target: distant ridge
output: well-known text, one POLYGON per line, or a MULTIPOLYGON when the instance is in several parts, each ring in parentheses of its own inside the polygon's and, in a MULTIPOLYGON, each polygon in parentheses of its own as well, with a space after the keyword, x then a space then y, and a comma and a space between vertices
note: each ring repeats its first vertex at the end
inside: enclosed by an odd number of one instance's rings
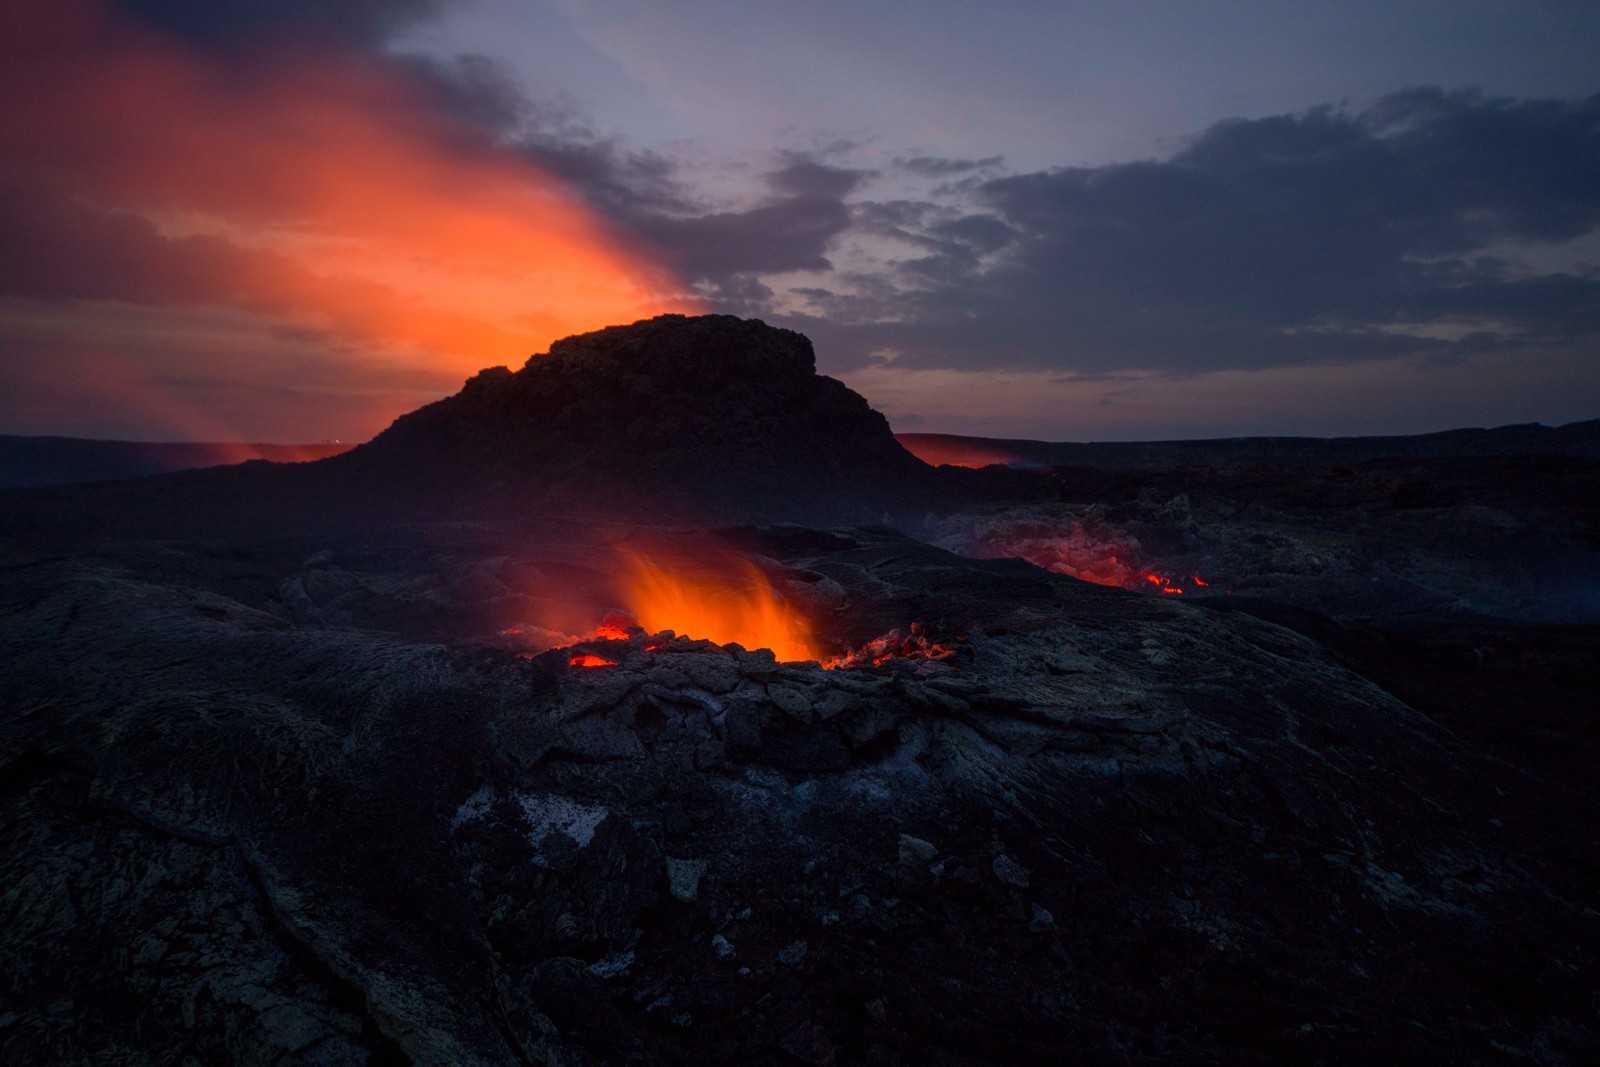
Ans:
POLYGON ((1541 424, 1517 424, 1488 429, 1460 429, 1419 435, 1354 437, 1250 437, 1142 442, 1048 442, 921 433, 896 433, 896 437, 905 448, 929 464, 980 467, 991 464, 1034 467, 1077 466, 1114 470, 1157 468, 1191 465, 1236 466, 1263 463, 1285 466, 1320 466, 1361 463, 1384 459, 1464 458, 1529 454, 1548 454, 1600 459, 1600 422, 1599 418, 1550 428, 1541 424))
MULTIPOLYGON (((1434 458, 1547 454, 1600 459, 1600 419, 1555 426, 1520 424, 1488 429, 1462 429, 1418 435, 1355 437, 1255 437, 1135 442, 1050 442, 925 433, 895 433, 902 446, 927 464, 975 468, 996 464, 1019 467, 1084 466, 1112 471, 1189 465, 1236 466, 1262 462, 1282 466, 1320 466, 1361 463, 1381 459, 1434 458)), ((0 435, 0 489, 69 485, 137 478, 263 460, 276 463, 309 462, 338 455, 358 447, 359 443, 288 444, 216 442, 146 442, 52 436, 0 435)))
POLYGON ((491 367, 467 381, 460 392, 401 416, 370 442, 311 463, 245 463, 88 485, 63 484, 0 490, 0 542, 59 547, 125 539, 276 537, 405 522, 541 520, 557 515, 673 522, 799 521, 837 523, 888 522, 895 516, 925 514, 932 502, 962 491, 975 480, 928 467, 898 444, 885 417, 845 385, 816 373, 812 344, 802 334, 728 316, 663 316, 562 339, 515 371, 491 367))
POLYGON ((209 442, 143 442, 62 437, 0 435, 0 489, 88 483, 140 477, 261 460, 276 462, 305 462, 336 455, 355 447, 356 443, 288 444, 209 442))

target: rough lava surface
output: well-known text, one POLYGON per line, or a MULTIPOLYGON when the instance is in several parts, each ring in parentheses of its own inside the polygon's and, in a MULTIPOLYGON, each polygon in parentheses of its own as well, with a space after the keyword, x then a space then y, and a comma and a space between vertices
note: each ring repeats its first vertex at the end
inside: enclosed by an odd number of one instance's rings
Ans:
POLYGON ((447 633, 491 588, 590 561, 526 530, 456 524, 369 539, 206 548, 147 544, 9 569, 0 588, 3 738, 0 1049, 11 1063, 1049 1063, 1065 1055, 1103 1062, 1502 1062, 1580 1063, 1596 1053, 1593 803, 1478 752, 1295 633, 1256 619, 1089 585, 1018 562, 966 560, 884 529, 741 528, 722 535, 809 588, 820 631, 840 646, 916 617, 967 640, 952 661, 833 671, 685 638, 594 642, 614 668, 572 668, 567 649, 531 658, 447 633), (377 628, 401 613, 409 633, 377 628))
MULTIPOLYGON (((6 494, 0 524, 0 1062, 22 1064, 666 1064, 1429 1063, 1579 1065, 1600 1059, 1600 802, 1581 764, 1442 726, 1388 641, 1308 611, 1313 587, 1295 583, 1301 606, 1153 597, 1090 584, 1021 561, 962 557, 871 520, 946 492, 1035 495, 1053 482, 1035 474, 932 472, 905 454, 861 398, 815 375, 805 339, 754 322, 665 318, 567 340, 519 372, 492 371, 350 454, 297 468, 261 464, 101 486, 6 494), (749 559, 836 653, 915 622, 954 656, 842 670, 664 633, 542 650, 518 644, 507 623, 612 579, 617 547, 644 542, 749 559)), ((1461 670, 1436 707, 1492 686, 1501 727, 1562 704, 1565 735, 1593 745, 1595 635, 1539 636, 1516 656, 1568 656, 1567 670, 1461 670)), ((1228 501, 1179 508, 1169 484, 1107 520, 1155 547, 1162 529, 1223 513, 1228 501)), ((1056 502, 945 512, 952 537, 992 520, 1079 520, 1060 487, 1056 502)), ((1313 491, 1385 524, 1393 502, 1360 480, 1313 491)), ((1455 504, 1395 521, 1421 544, 1455 504)))

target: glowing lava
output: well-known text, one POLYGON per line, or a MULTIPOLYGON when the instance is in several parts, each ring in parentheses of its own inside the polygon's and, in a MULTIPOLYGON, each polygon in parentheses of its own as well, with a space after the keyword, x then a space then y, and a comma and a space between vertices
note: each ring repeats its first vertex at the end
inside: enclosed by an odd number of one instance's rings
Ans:
POLYGON ((607 614, 588 639, 593 640, 627 640, 641 632, 636 619, 617 612, 607 614))
MULTIPOLYGON (((673 635, 750 649, 768 649, 781 662, 816 661, 827 669, 881 666, 894 660, 943 661, 957 655, 957 646, 931 641, 921 624, 912 622, 907 631, 893 630, 863 645, 832 657, 825 656, 807 621, 790 606, 768 577, 748 559, 712 548, 701 552, 692 564, 675 559, 672 568, 636 551, 621 550, 618 560, 616 593, 626 610, 609 612, 592 632, 581 639, 567 639, 582 648, 593 642, 627 641, 649 653, 667 647, 673 635)), ((571 666, 588 668, 614 666, 617 662, 595 652, 569 651, 571 666)))
POLYGON ((1161 593, 1169 595, 1182 595, 1184 590, 1174 584, 1172 580, 1154 573, 1147 572, 1142 575, 1144 580, 1155 585, 1161 593))
POLYGON ((780 661, 821 660, 822 654, 806 622, 789 606, 762 572, 746 559, 726 560, 716 571, 693 568, 666 570, 650 559, 634 553, 624 553, 624 595, 628 611, 648 634, 669 630, 682 635, 723 644, 736 643, 748 649, 769 648, 780 661))
POLYGON ((1138 542, 1130 538, 1120 538, 1075 522, 1065 529, 1040 522, 1020 522, 989 531, 974 542, 979 554, 1019 557, 1046 569, 1092 583, 1171 596, 1208 587, 1210 583, 1195 575, 1188 578, 1174 577, 1152 570, 1137 569, 1135 562, 1142 554, 1138 542))
POLYGON ((912 623, 906 636, 896 629, 823 664, 826 669, 854 668, 865 666, 880 666, 895 659, 940 661, 954 656, 957 650, 954 646, 929 641, 920 623, 912 623))

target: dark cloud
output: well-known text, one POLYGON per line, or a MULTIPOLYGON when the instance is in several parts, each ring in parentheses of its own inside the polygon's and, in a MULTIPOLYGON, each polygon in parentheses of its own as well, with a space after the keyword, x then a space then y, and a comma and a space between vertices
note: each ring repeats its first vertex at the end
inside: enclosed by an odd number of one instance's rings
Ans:
POLYGON ((544 170, 579 189, 591 202, 624 225, 637 217, 663 213, 693 213, 696 204, 675 177, 676 166, 658 153, 626 149, 617 139, 600 135, 577 108, 566 102, 534 101, 497 61, 480 55, 460 55, 447 59, 419 56, 396 57, 392 59, 425 87, 440 110, 455 119, 512 146, 544 170))
POLYGON ((429 85, 440 107, 453 116, 487 130, 551 174, 570 184, 615 222, 650 240, 671 266, 708 293, 721 312, 751 314, 763 311, 767 304, 753 301, 748 275, 767 272, 832 269, 825 252, 830 242, 852 225, 845 199, 877 174, 873 171, 832 166, 804 153, 783 152, 780 166, 760 176, 772 195, 757 205, 738 211, 715 210, 701 200, 679 177, 679 166, 659 153, 628 149, 618 139, 600 135, 574 106, 531 100, 496 62, 481 56, 460 56, 448 61, 410 57, 404 60, 414 76, 429 85))
MULTIPOLYGON (((397 55, 390 60, 428 87, 437 106, 457 119, 492 133, 505 135, 521 133, 541 119, 534 104, 501 64, 484 55, 460 54, 447 58, 418 55, 397 55)), ((555 116, 544 116, 546 122, 555 116)))
POLYGON ((981 254, 997 252, 1013 242, 1021 235, 1015 228, 993 215, 966 215, 955 219, 938 223, 931 227, 931 233, 945 241, 981 254))
POLYGON ((683 217, 661 216, 636 218, 633 225, 667 254, 670 263, 692 280, 717 281, 736 274, 804 270, 832 270, 832 264, 824 254, 830 242, 851 226, 850 213, 840 200, 821 197, 788 197, 741 212, 723 212, 683 217))
POLYGON ((742 317, 760 317, 769 313, 775 293, 753 273, 731 274, 723 279, 702 283, 703 297, 723 313, 738 315, 742 317))
MULTIPOLYGON (((743 294, 738 300, 717 304, 718 310, 746 314, 763 309, 749 302, 749 289, 735 280, 744 275, 801 270, 829 271, 834 268, 826 253, 831 243, 854 224, 846 198, 874 176, 872 171, 831 166, 800 154, 786 154, 782 166, 762 176, 774 195, 766 201, 740 211, 690 211, 685 200, 651 194, 662 189, 678 190, 665 163, 657 173, 628 173, 618 166, 638 163, 621 155, 596 160, 605 165, 601 173, 610 183, 610 199, 598 201, 661 250, 672 266, 713 296, 726 284, 743 294)), ((592 180, 579 186, 592 189, 597 183, 592 180)))
POLYGON ((468 130, 511 146, 548 173, 570 184, 616 223, 653 241, 673 265, 714 294, 726 293, 729 306, 751 307, 752 287, 741 278, 754 272, 831 269, 824 249, 851 224, 843 201, 875 173, 824 164, 813 154, 789 153, 763 178, 772 194, 766 201, 739 211, 714 210, 682 185, 673 162, 658 153, 634 150, 596 131, 572 105, 532 100, 500 64, 483 56, 466 55, 444 58, 389 54, 380 46, 400 29, 437 16, 455 0, 117 0, 120 12, 146 25, 212 47, 244 49, 257 44, 309 39, 356 53, 406 79, 427 94, 441 116, 460 125, 464 153, 482 150, 468 130))
POLYGON ((354 44, 376 44, 406 26, 435 17, 457 0, 116 0, 114 7, 130 17, 157 29, 210 45, 245 46, 287 38, 310 38, 354 44))
POLYGON ((952 159, 925 155, 906 158, 896 158, 893 165, 899 170, 924 177, 935 178, 948 178, 981 170, 991 170, 1003 165, 1004 156, 994 156, 977 159, 952 159))
POLYGON ((692 281, 710 283, 712 291, 734 276, 799 270, 830 271, 834 266, 825 254, 831 242, 851 227, 853 219, 844 199, 874 175, 871 171, 834 167, 797 154, 787 154, 783 166, 762 176, 776 196, 764 203, 742 211, 689 214, 634 213, 627 221, 665 252, 670 262, 692 281))
POLYGON ((143 304, 210 302, 231 297, 226 279, 239 277, 249 258, 225 241, 205 236, 168 238, 146 219, 133 214, 95 209, 17 178, 0 175, 0 295, 51 300, 112 300, 143 304))
POLYGON ((1600 333, 1600 271, 1541 271, 1515 260, 1529 248, 1592 234, 1600 225, 1600 99, 1520 102, 1426 89, 1393 95, 1359 115, 1323 108, 1296 115, 1219 123, 1169 160, 994 177, 973 188, 982 209, 954 217, 932 204, 862 205, 863 225, 913 241, 927 253, 898 264, 899 287, 892 293, 811 294, 820 313, 850 306, 850 328, 799 317, 794 324, 835 334, 844 358, 863 361, 881 347, 901 350, 903 365, 981 366, 1144 367, 1174 372, 1400 356, 1588 340, 1600 333))
POLYGON ((875 171, 834 167, 803 157, 790 155, 787 165, 764 176, 767 182, 776 192, 799 198, 841 200, 857 189, 866 181, 875 175, 875 171))

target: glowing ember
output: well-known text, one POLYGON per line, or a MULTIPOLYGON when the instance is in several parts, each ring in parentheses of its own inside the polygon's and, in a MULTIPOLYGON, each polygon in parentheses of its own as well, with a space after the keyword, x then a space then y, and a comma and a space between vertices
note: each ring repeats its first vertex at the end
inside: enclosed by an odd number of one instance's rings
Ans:
POLYGON ((736 643, 748 649, 769 648, 780 661, 818 660, 822 656, 806 622, 793 611, 762 573, 746 559, 727 560, 718 572, 689 568, 669 571, 641 555, 626 553, 624 591, 627 609, 648 634, 669 631, 722 644, 736 643))
MULTIPOLYGON (((955 655, 958 647, 931 640, 920 623, 912 623, 906 632, 896 629, 842 655, 825 659, 806 621, 792 609, 767 577, 748 558, 702 553, 694 563, 667 569, 654 559, 626 549, 620 555, 618 592, 627 610, 609 612, 592 633, 568 644, 585 647, 591 642, 628 641, 648 652, 666 648, 674 635, 726 645, 735 643, 747 649, 769 649, 780 662, 818 661, 827 669, 879 666, 894 660, 943 661, 955 655)), ((595 653, 573 651, 568 662, 577 667, 615 666, 615 662, 595 653)))
POLYGON ((1136 588, 1142 576, 1125 562, 1138 554, 1138 544, 1110 539, 1074 521, 1066 530, 1048 523, 1017 523, 988 533, 980 543, 980 552, 1021 558, 1051 571, 1098 584, 1128 588, 1136 588))
POLYGON ((896 659, 941 661, 952 657, 957 651, 954 646, 932 642, 927 637, 921 624, 912 622, 908 636, 896 629, 838 657, 824 662, 823 666, 828 669, 853 668, 868 666, 879 666, 896 659))
POLYGON ((1076 521, 1065 530, 1046 523, 1026 522, 991 531, 976 543, 980 553, 1019 557, 1051 571, 1098 584, 1171 596, 1207 587, 1211 584, 1194 574, 1190 579, 1172 577, 1153 570, 1137 569, 1127 561, 1136 561, 1141 554, 1139 543, 1131 538, 1117 538, 1088 528, 1076 521))
POLYGON ((594 640, 626 640, 642 632, 636 619, 620 612, 612 612, 607 614, 589 637, 594 640))
POLYGON ((1147 572, 1142 577, 1147 581, 1155 585, 1161 593, 1171 595, 1182 595, 1184 590, 1173 583, 1171 579, 1152 573, 1147 572))

